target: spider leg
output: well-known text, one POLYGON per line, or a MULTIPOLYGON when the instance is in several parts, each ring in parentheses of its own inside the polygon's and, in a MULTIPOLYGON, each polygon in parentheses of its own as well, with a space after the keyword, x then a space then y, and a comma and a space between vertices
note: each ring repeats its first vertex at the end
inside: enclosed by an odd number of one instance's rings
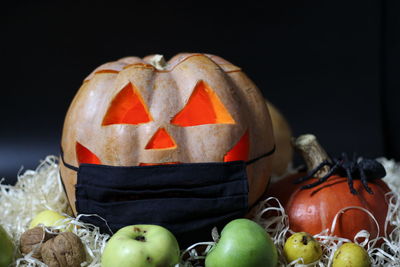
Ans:
POLYGON ((328 173, 317 181, 313 183, 302 186, 301 189, 308 189, 316 186, 321 184, 327 180, 336 170, 340 166, 340 162, 338 161, 329 171, 328 173))
POLYGON ((308 171, 307 175, 296 179, 293 183, 296 184, 298 184, 305 181, 310 179, 323 167, 327 165, 330 165, 330 162, 327 160, 325 160, 322 162, 315 168, 309 172, 308 171))
POLYGON ((363 169, 361 168, 359 168, 360 178, 363 185, 366 190, 369 194, 373 194, 373 193, 372 189, 368 186, 368 183, 366 175, 363 169))
POLYGON ((345 169, 346 171, 348 183, 350 190, 351 193, 355 195, 357 194, 357 192, 354 187, 353 182, 353 178, 351 174, 350 168, 347 168, 345 169))

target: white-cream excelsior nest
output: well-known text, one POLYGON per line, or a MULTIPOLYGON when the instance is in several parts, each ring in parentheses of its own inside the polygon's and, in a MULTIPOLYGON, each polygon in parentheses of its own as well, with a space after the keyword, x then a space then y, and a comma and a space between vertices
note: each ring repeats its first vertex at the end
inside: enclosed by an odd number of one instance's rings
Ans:
MULTIPOLYGON (((27 230, 30 222, 36 214, 46 209, 54 210, 68 217, 63 224, 55 228, 64 228, 70 224, 74 233, 80 237, 85 247, 87 255, 87 260, 82 266, 100 267, 101 254, 110 236, 106 234, 101 234, 96 226, 84 223, 79 218, 73 218, 61 181, 59 174, 58 158, 54 156, 49 156, 34 170, 28 170, 19 174, 17 183, 13 186, 5 185, 0 179, 0 223, 11 236, 17 248, 15 252, 16 259, 15 266, 47 266, 29 255, 22 256, 18 250, 20 235, 27 230)), ((374 246, 378 239, 372 236, 366 231, 360 231, 354 240, 348 240, 328 235, 329 231, 327 230, 315 236, 322 245, 324 254, 320 261, 311 264, 305 265, 298 261, 289 263, 285 262, 282 251, 288 234, 293 232, 289 229, 288 218, 284 209, 276 198, 269 198, 259 203, 257 212, 254 220, 264 227, 271 236, 277 248, 279 256, 279 266, 331 266, 334 252, 342 244, 349 241, 357 243, 365 248, 370 256, 373 266, 400 267, 400 164, 384 158, 377 159, 384 165, 388 175, 383 179, 393 191, 387 195, 389 206, 389 211, 385 222, 394 226, 394 230, 385 237, 380 237, 383 241, 379 247, 374 246), (271 210, 275 211, 276 216, 266 219, 261 216, 271 210)), ((176 266, 183 267, 191 267, 199 260, 204 259, 207 252, 216 243, 212 242, 201 242, 186 248, 182 248, 182 262, 176 266), (207 245, 205 252, 200 254, 194 248, 207 245)), ((219 235, 215 228, 211 234, 214 239, 219 235)), ((336 222, 331 222, 333 228, 336 222)))

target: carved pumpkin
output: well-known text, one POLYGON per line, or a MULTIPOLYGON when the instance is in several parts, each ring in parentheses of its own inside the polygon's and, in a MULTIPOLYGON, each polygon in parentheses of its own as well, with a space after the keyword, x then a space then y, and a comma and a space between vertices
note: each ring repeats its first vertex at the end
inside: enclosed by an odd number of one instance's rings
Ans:
MULTIPOLYGON (((308 189, 301 189, 302 186, 315 182, 317 178, 306 181, 299 184, 293 183, 296 179, 307 175, 304 171, 297 174, 290 175, 275 183, 272 183, 268 190, 269 196, 273 196, 278 198, 283 206, 289 218, 289 223, 290 229, 296 232, 308 232, 312 234, 317 234, 326 229, 330 230, 335 217, 338 212, 345 208, 354 206, 363 208, 371 212, 377 221, 380 229, 379 236, 385 236, 384 228, 388 207, 385 196, 390 190, 384 181, 379 179, 374 180, 367 183, 375 194, 369 194, 364 188, 360 179, 353 180, 354 186, 358 193, 356 196, 350 192, 346 177, 342 177, 335 175, 331 176, 327 181, 315 187, 308 189)), ((357 233, 362 230, 366 230, 371 234, 371 238, 375 238, 378 233, 376 224, 373 220, 366 212, 359 209, 348 209, 339 215, 334 231, 330 234, 352 240, 357 233)), ((324 159, 326 154, 315 139, 306 152, 300 145, 296 147, 301 151, 310 171, 324 159)))
MULTIPOLYGON (((149 56, 142 59, 137 57, 129 57, 105 64, 97 68, 86 78, 71 104, 66 116, 62 137, 62 145, 65 161, 75 166, 84 163, 100 164, 116 166, 130 166, 198 162, 218 162, 253 159, 273 149, 274 143, 270 117, 261 93, 251 80, 242 72, 240 68, 217 56, 202 54, 178 54, 167 63, 160 56, 149 56)), ((269 181, 271 160, 268 156, 247 167, 249 187, 249 205, 253 204, 263 194, 269 181)), ((61 174, 70 203, 75 213, 75 195, 76 173, 61 164, 61 174)))

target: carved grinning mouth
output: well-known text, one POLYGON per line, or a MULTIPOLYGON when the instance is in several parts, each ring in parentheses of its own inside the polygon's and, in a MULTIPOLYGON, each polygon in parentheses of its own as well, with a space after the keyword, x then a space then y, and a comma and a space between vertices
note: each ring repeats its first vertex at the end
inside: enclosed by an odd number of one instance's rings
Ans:
MULTIPOLYGON (((236 144, 225 154, 223 158, 223 162, 238 161, 238 160, 249 161, 249 131, 247 130, 236 144)), ((76 156, 79 164, 85 163, 94 164, 102 164, 100 159, 94 153, 84 146, 78 142, 76 142, 76 156)), ((142 166, 166 165, 175 164, 179 164, 183 162, 175 161, 173 162, 141 162, 137 165, 142 166)))

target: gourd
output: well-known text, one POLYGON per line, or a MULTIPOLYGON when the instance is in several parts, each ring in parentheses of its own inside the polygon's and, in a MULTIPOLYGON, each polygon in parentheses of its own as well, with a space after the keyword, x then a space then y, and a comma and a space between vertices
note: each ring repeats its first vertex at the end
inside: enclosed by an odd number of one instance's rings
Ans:
MULTIPOLYGON (((347 238, 353 240, 356 234, 361 230, 366 230, 371 234, 371 238, 375 238, 378 234, 385 237, 385 221, 388 209, 388 204, 385 196, 390 190, 384 181, 380 179, 376 179, 367 183, 375 194, 369 194, 364 188, 360 180, 353 180, 355 188, 359 194, 353 194, 350 192, 346 177, 342 177, 335 175, 331 176, 327 181, 315 187, 308 189, 301 189, 302 186, 315 182, 318 178, 323 176, 328 170, 317 172, 316 178, 297 184, 292 183, 297 179, 307 174, 302 172, 291 175, 271 185, 268 191, 269 195, 277 197, 282 204, 289 218, 289 223, 290 229, 296 232, 307 232, 313 235, 317 234, 324 230, 329 229, 328 233, 340 237, 347 238), (379 234, 376 224, 370 215, 362 209, 369 211, 374 217, 379 225, 379 234), (336 215, 338 215, 334 229, 330 231, 336 215), (341 210, 343 213, 338 214, 341 210)), ((307 164, 309 171, 315 168, 321 162, 327 158, 326 153, 315 139, 310 141, 306 150, 306 145, 300 145, 300 142, 296 142, 296 148, 300 150, 307 164)))
POLYGON ((272 160, 272 174, 278 176, 282 176, 287 170, 289 165, 292 161, 293 157, 293 148, 291 144, 292 135, 292 131, 289 124, 287 120, 283 115, 270 101, 266 100, 267 105, 270 113, 274 135, 275 142, 276 146, 276 150, 272 160))

